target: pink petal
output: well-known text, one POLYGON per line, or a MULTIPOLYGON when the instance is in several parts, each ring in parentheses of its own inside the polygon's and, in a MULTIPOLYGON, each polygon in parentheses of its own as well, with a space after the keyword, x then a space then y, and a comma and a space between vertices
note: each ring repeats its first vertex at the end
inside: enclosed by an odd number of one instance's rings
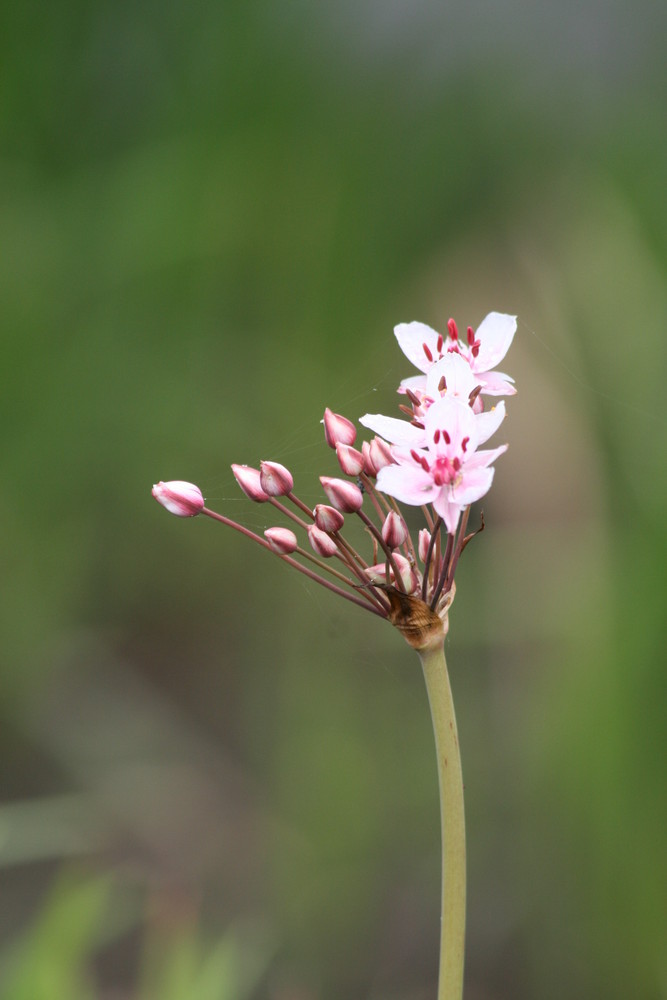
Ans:
POLYGON ((479 499, 489 491, 493 478, 494 470, 489 468, 480 468, 470 469, 466 466, 461 483, 453 488, 451 496, 459 506, 464 507, 479 499))
POLYGON ((408 359, 422 372, 427 372, 434 360, 438 359, 440 353, 437 348, 439 335, 430 327, 420 322, 414 321, 410 323, 401 323, 394 328, 394 333, 401 349, 408 359), (431 355, 431 361, 424 349, 425 344, 431 355))
POLYGON ((482 386, 482 393, 488 395, 514 395, 517 391, 513 384, 513 379, 506 375, 498 372, 483 372, 477 374, 477 380, 482 386))
POLYGON ((494 449, 477 451, 469 456, 465 464, 465 471, 488 467, 493 463, 497 457, 507 451, 508 445, 506 444, 494 449))
POLYGON ((481 342, 479 352, 473 363, 473 368, 478 371, 485 372, 494 368, 500 362, 507 352, 511 344, 516 331, 516 316, 495 312, 490 312, 475 331, 475 338, 481 342))
POLYGON ((448 499, 448 491, 442 490, 439 496, 433 502, 433 507, 445 523, 448 533, 453 534, 456 530, 458 524, 461 508, 459 504, 448 499))
POLYGON ((440 455, 451 457, 457 456, 461 450, 461 443, 464 438, 468 438, 467 452, 472 453, 477 446, 478 436, 476 418, 469 406, 458 399, 452 398, 447 394, 434 402, 429 408, 424 418, 427 444, 430 450, 440 455), (434 439, 435 431, 447 431, 449 438, 449 445, 441 432, 436 443, 434 439))
POLYGON ((505 403, 501 401, 498 405, 487 411, 484 411, 476 416, 476 424, 478 432, 478 444, 483 444, 493 435, 505 418, 505 403))
POLYGON ((411 447, 419 447, 423 442, 425 432, 404 420, 377 414, 366 414, 358 420, 362 425, 371 430, 376 434, 393 444, 411 447))
POLYGON ((390 465, 381 469, 378 474, 376 484, 378 490, 387 494, 402 502, 412 505, 420 505, 430 502, 439 492, 441 488, 434 484, 431 475, 418 466, 398 465, 390 465))
POLYGON ((460 355, 451 352, 431 367, 427 375, 427 393, 435 399, 440 394, 438 388, 441 378, 445 376, 447 397, 460 399, 467 404, 470 394, 480 383, 480 379, 475 376, 468 361, 460 355))

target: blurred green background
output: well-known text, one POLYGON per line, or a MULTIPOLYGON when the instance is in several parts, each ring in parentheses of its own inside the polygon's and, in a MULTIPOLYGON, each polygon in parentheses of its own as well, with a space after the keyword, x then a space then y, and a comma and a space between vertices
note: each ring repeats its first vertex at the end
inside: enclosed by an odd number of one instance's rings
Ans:
POLYGON ((335 6, 271 0, 195 4, 66 0, 50 5, 5 4, 0 25, 2 396, 2 664, 0 678, 0 995, 10 1000, 425 1000, 435 997, 439 902, 438 803, 430 719, 417 659, 393 629, 303 581, 265 553, 210 521, 170 518, 149 496, 159 478, 197 481, 212 506, 258 530, 272 523, 267 511, 242 498, 228 465, 270 458, 289 464, 304 500, 320 501, 317 475, 336 471, 319 423, 325 404, 349 416, 394 411, 397 380, 412 373, 391 335, 397 321, 478 323, 492 309, 519 314, 519 332, 505 364, 519 384, 499 439, 511 442, 485 506, 487 529, 461 560, 448 649, 463 751, 469 835, 468 1000, 667 997, 665 725, 667 423, 664 412, 667 240, 664 6, 656 3, 501 4, 344 0, 335 6))

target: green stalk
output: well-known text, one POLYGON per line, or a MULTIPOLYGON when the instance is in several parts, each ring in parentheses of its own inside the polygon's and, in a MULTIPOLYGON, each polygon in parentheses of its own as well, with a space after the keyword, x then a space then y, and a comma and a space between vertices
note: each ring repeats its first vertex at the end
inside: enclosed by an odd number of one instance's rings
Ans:
POLYGON ((464 802, 461 764, 454 708, 444 651, 444 643, 429 648, 419 649, 429 700, 436 744, 441 813, 442 875, 440 967, 437 1000, 461 1000, 463 992, 466 901, 466 856, 464 802))

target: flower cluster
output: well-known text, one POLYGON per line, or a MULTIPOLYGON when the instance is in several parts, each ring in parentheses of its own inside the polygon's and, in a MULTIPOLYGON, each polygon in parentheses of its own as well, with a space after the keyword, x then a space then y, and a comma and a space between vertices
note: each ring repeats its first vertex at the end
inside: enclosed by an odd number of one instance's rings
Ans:
POLYGON ((284 522, 267 528, 262 537, 207 507, 198 487, 181 481, 154 485, 153 496, 172 513, 185 518, 202 513, 242 532, 306 575, 358 605, 397 624, 407 634, 415 617, 441 623, 446 628, 446 613, 453 597, 454 574, 461 552, 474 533, 466 534, 470 505, 488 492, 494 475, 492 464, 508 447, 481 448, 497 430, 505 417, 504 401, 488 407, 484 398, 515 394, 512 378, 495 370, 509 348, 516 330, 516 317, 491 312, 476 330, 468 326, 465 337, 460 336, 456 323, 450 319, 443 334, 419 322, 398 325, 394 332, 403 353, 422 373, 403 380, 397 391, 408 400, 399 407, 406 419, 369 413, 360 418, 360 424, 376 435, 357 448, 357 429, 349 419, 326 408, 323 420, 326 443, 335 451, 343 477, 320 476, 326 501, 311 508, 295 494, 292 474, 280 462, 262 461, 258 469, 243 465, 231 465, 238 485, 251 501, 272 506, 284 522), (347 516, 361 519, 369 536, 372 558, 366 559, 342 535, 347 516), (414 541, 398 503, 423 508, 424 525, 414 541))

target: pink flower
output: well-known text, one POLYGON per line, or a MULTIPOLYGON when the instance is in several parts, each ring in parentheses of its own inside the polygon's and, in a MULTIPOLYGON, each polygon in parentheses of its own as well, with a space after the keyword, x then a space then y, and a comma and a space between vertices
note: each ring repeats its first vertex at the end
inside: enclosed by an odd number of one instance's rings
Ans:
POLYGON ((197 486, 191 483, 182 481, 170 481, 155 484, 152 489, 152 494, 155 499, 172 514, 182 517, 191 517, 200 513, 204 506, 204 499, 200 490, 197 486))
MULTIPOLYGON (((367 414, 360 418, 360 423, 396 446, 412 448, 420 448, 426 445, 426 433, 423 421, 428 410, 437 399, 444 397, 467 404, 480 383, 465 359, 456 353, 444 356, 432 365, 426 376, 416 377, 423 380, 423 388, 410 388, 410 399, 416 399, 419 405, 413 404, 415 419, 411 422, 378 414, 367 414)), ((479 445, 488 440, 501 424, 505 416, 505 404, 501 401, 498 405, 476 414, 476 423, 479 445)))
POLYGON ((425 415, 425 446, 421 448, 394 448, 392 454, 397 464, 384 467, 378 474, 377 489, 406 504, 418 506, 430 503, 443 519, 449 533, 455 533, 461 511, 484 495, 491 486, 494 470, 489 467, 494 460, 507 449, 506 445, 492 450, 476 451, 480 440, 476 417, 469 406, 456 399, 445 396, 434 402, 425 415))
POLYGON ((394 333, 404 354, 424 375, 408 378, 401 383, 401 390, 410 389, 417 392, 426 390, 426 381, 424 377, 437 362, 448 354, 457 354, 467 361, 483 393, 489 395, 513 395, 516 391, 509 376, 492 370, 502 361, 512 342, 516 329, 516 317, 496 312, 487 315, 476 331, 468 326, 465 341, 459 337, 456 325, 453 320, 449 320, 447 335, 442 335, 421 322, 402 323, 395 327, 394 333))

